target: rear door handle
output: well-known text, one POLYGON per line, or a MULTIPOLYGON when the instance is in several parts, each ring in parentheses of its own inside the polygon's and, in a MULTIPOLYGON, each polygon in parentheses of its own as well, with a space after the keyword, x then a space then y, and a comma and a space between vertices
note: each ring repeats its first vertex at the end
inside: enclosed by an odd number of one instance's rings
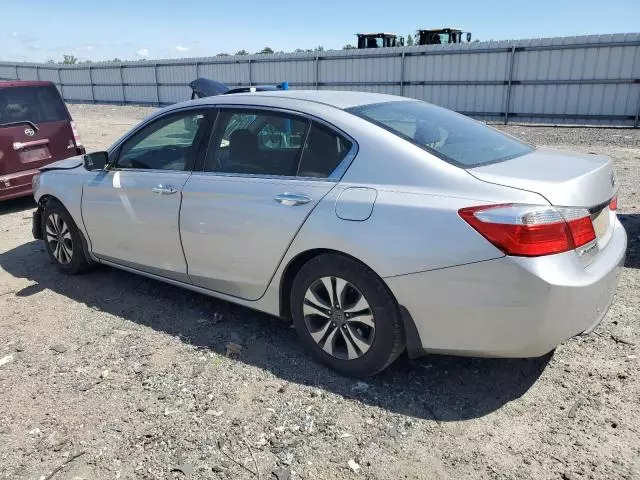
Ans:
POLYGON ((177 192, 177 189, 169 185, 161 185, 161 184, 154 187, 153 186, 152 191, 157 194, 161 195, 165 195, 174 194, 177 192))
POLYGON ((287 193, 283 193, 276 196, 274 200, 279 203, 286 206, 293 206, 302 205, 310 202, 313 200, 308 196, 303 194, 287 193))

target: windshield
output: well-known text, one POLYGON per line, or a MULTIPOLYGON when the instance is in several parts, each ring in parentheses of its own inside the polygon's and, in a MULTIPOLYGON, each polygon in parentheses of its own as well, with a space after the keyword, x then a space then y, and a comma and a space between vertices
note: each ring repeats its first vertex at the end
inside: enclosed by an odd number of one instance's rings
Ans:
POLYGON ((351 107, 347 111, 386 129, 402 138, 415 144, 447 162, 463 168, 472 168, 480 165, 502 161, 521 156, 532 151, 532 147, 485 125, 455 112, 420 101, 399 101, 351 107))
POLYGON ((35 124, 69 120, 66 109, 59 95, 54 86, 26 86, 24 87, 18 87, 0 88, 0 125, 17 122, 31 122, 35 124))

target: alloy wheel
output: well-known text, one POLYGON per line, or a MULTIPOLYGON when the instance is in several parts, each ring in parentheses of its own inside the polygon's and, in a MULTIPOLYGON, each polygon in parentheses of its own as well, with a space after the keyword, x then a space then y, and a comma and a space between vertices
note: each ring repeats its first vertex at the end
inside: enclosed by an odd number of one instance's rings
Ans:
POLYGON ((375 335, 375 323, 372 310, 366 298, 353 284, 339 277, 333 276, 321 278, 312 283, 305 293, 303 308, 304 322, 309 333, 315 342, 327 353, 336 358, 344 360, 353 360, 361 357, 367 353, 373 342, 375 335))
POLYGON ((45 224, 46 238, 52 253, 56 260, 61 264, 66 265, 70 263, 73 257, 73 243, 71 233, 67 224, 59 214, 55 213, 51 213, 48 217, 45 224))

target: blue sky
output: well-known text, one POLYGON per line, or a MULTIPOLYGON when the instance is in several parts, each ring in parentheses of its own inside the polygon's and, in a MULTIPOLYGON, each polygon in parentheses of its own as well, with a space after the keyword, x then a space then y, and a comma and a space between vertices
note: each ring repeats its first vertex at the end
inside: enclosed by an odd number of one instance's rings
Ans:
POLYGON ((607 33, 626 33, 640 30, 640 0, 541 0, 529 1, 507 0, 460 0, 438 1, 423 0, 381 1, 329 0, 308 2, 298 1, 241 0, 236 2, 208 0, 106 0, 1 0, 0 8, 3 27, 0 33, 0 60, 34 61, 59 60, 63 54, 72 54, 81 59, 106 60, 116 57, 128 60, 211 56, 221 52, 233 53, 243 48, 252 53, 268 45, 275 50, 291 51, 297 48, 313 48, 320 45, 327 49, 337 49, 348 43, 355 43, 355 33, 359 31, 390 31, 404 36, 418 29, 440 26, 459 26, 481 40, 530 38, 607 33))

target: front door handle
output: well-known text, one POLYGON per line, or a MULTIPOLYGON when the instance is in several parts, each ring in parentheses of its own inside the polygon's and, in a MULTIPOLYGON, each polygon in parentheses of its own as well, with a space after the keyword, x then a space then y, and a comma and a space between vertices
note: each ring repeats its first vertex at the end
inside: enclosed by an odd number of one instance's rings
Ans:
POLYGON ((174 194, 177 192, 177 189, 169 185, 164 185, 160 184, 155 187, 152 188, 152 191, 157 194, 161 195, 165 195, 174 194))
POLYGON ((311 202, 312 200, 309 196, 302 194, 287 193, 283 193, 276 196, 274 200, 279 203, 286 206, 293 206, 302 205, 311 202))

